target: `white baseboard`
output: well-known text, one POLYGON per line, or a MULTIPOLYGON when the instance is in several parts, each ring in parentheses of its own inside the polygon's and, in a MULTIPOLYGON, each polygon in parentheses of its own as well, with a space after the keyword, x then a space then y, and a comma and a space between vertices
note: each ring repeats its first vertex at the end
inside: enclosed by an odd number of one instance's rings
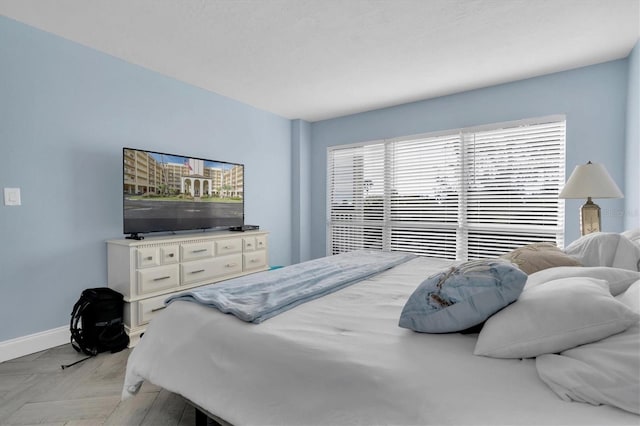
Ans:
POLYGON ((0 362, 17 358, 54 347, 69 343, 70 339, 70 333, 69 326, 64 326, 58 328, 45 331, 13 339, 0 342, 0 362))

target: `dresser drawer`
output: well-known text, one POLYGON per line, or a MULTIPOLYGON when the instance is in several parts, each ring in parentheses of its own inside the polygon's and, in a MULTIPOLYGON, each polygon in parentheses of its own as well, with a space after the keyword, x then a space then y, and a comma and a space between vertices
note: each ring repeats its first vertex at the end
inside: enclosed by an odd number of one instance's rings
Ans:
POLYGON ((215 242, 216 251, 216 255, 220 256, 229 254, 240 253, 242 252, 243 242, 242 238, 235 238, 231 239, 227 239, 221 240, 215 242))
POLYGON ((171 264, 178 263, 179 259, 179 246, 175 245, 174 246, 160 247, 160 260, 161 264, 171 264))
POLYGON ((255 238, 256 242, 256 249, 260 250, 261 249, 266 249, 267 245, 267 237, 263 235, 259 236, 258 236, 255 238))
POLYGON ((243 254, 244 270, 252 270, 265 267, 267 263, 266 252, 267 251, 259 250, 257 251, 243 254))
POLYGON ((228 275, 242 272, 242 254, 238 254, 185 263, 181 265, 181 281, 182 285, 186 285, 209 280, 228 275))
POLYGON ((168 297, 168 295, 164 295, 133 302, 137 304, 137 326, 147 324, 157 313, 165 308, 164 302, 168 297))
POLYGON ((243 240, 243 251, 254 251, 256 248, 256 238, 254 237, 244 237, 243 240))
POLYGON ((237 274, 242 273, 242 254, 239 253, 237 254, 220 257, 215 259, 217 265, 216 268, 216 277, 222 277, 226 275, 237 274))
POLYGON ((181 245, 181 257, 182 261, 186 261, 199 259, 213 257, 214 255, 214 243, 210 241, 209 242, 197 243, 190 243, 181 245))
POLYGON ((137 271, 137 291, 140 295, 154 292, 173 287, 177 287, 179 284, 179 269, 177 264, 173 265, 169 265, 152 268, 142 269, 137 271))
POLYGON ((151 267, 160 265, 160 256, 158 247, 142 247, 136 249, 136 260, 137 268, 151 267))

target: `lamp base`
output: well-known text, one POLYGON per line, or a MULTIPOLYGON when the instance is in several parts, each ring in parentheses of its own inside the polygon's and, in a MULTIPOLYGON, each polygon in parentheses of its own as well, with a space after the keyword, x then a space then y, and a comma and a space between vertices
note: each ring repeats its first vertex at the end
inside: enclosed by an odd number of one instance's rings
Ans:
POLYGON ((597 204, 593 203, 591 197, 588 197, 587 202, 581 206, 580 213, 580 228, 582 236, 592 233, 601 231, 601 219, 600 208, 597 204))

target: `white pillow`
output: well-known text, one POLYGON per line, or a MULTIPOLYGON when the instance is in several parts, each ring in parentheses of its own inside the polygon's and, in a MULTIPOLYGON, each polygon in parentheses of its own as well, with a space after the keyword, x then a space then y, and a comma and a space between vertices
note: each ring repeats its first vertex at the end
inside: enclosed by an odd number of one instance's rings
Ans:
POLYGON ((596 341, 625 330, 638 320, 639 316, 611 295, 607 281, 590 278, 565 278, 547 282, 536 287, 523 291, 518 300, 489 318, 484 325, 479 335, 474 354, 500 358, 527 358, 549 353, 557 353, 584 344, 596 341))
POLYGON ((640 245, 640 228, 637 228, 629 230, 620 233, 624 236, 635 243, 636 244, 640 245))
POLYGON ((627 290, 616 297, 616 301, 617 300, 624 304, 632 310, 640 314, 640 279, 630 286, 627 290))
POLYGON ((547 269, 530 274, 527 279, 524 290, 527 290, 549 281, 562 278, 579 277, 585 277, 606 280, 609 284, 611 295, 616 296, 626 291, 631 284, 640 279, 640 272, 617 268, 609 267, 585 267, 564 266, 547 269))
POLYGON ((640 270, 640 245, 632 241, 623 234, 597 232, 580 237, 565 248, 565 253, 570 256, 578 260, 582 265, 591 267, 598 266, 606 266, 626 269, 636 271, 640 270))

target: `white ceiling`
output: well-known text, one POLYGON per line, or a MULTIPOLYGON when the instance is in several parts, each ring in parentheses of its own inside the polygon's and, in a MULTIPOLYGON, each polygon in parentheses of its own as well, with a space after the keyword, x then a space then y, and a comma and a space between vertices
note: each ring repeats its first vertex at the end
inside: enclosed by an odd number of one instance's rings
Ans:
POLYGON ((315 121, 498 84, 626 57, 640 36, 640 0, 166 0, 0 0, 0 14, 160 73, 288 118, 315 121))

